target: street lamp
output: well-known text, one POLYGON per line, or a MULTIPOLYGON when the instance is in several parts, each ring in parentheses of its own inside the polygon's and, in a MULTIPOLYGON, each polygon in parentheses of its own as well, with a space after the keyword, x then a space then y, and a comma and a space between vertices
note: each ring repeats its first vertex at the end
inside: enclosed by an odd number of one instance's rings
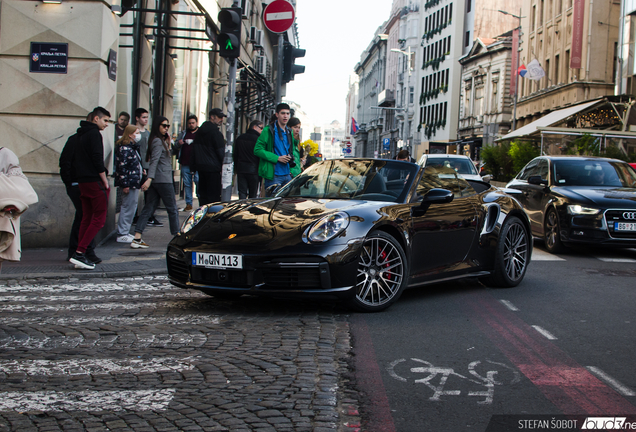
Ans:
MULTIPOLYGON (((393 52, 400 53, 408 57, 408 68, 407 83, 406 87, 407 91, 406 100, 406 104, 405 115, 408 116, 409 109, 410 87, 410 78, 412 70, 411 63, 412 65, 411 59, 411 55, 415 53, 411 51, 411 47, 409 45, 406 52, 402 50, 394 48, 389 51, 393 52)), ((402 138, 403 142, 408 142, 408 137, 405 137, 404 128, 405 130, 406 118, 402 122, 402 138)))
MULTIPOLYGON (((517 49, 515 65, 514 65, 515 87, 513 101, 513 118, 512 131, 516 130, 516 108, 517 102, 518 84, 519 52, 519 46, 515 47, 513 45, 513 50, 517 49)), ((511 16, 519 20, 518 28, 514 30, 519 30, 519 38, 521 35, 521 8, 519 15, 516 15, 503 10, 497 10, 502 14, 511 16)))

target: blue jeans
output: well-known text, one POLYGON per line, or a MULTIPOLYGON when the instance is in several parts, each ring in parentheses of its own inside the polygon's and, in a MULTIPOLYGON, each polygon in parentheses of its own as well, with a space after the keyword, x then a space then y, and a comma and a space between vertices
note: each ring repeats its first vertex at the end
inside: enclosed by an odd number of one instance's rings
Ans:
POLYGON ((286 174, 288 175, 274 175, 274 177, 272 180, 266 179, 264 179, 264 188, 266 189, 270 186, 274 184, 280 184, 281 187, 288 183, 292 179, 291 174, 286 174))
POLYGON ((197 186, 198 190, 198 172, 192 173, 189 166, 185 165, 181 165, 181 174, 183 178, 185 194, 186 205, 193 205, 193 181, 197 186))

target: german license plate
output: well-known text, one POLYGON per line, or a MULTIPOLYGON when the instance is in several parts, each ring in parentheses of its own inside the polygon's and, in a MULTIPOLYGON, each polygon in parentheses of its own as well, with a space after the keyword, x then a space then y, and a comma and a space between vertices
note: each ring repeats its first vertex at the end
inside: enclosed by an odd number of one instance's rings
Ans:
POLYGON ((636 231, 636 223, 631 223, 615 222, 615 231, 636 231))
POLYGON ((242 255, 237 255, 225 254, 192 252, 192 265, 198 267, 226 269, 242 269, 242 255))

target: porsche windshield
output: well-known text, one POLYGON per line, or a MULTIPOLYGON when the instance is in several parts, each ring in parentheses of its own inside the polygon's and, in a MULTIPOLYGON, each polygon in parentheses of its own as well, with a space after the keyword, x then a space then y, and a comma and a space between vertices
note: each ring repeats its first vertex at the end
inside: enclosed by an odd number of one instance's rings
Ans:
POLYGON ((355 159, 326 160, 313 165, 296 177, 275 195, 279 197, 296 197, 326 199, 345 199, 396 202, 402 202, 405 198, 418 169, 417 165, 407 162, 377 159, 365 160, 355 159))
POLYGON ((602 160, 556 160, 553 165, 555 183, 561 186, 599 186, 622 187, 636 187, 636 173, 627 163, 602 160))

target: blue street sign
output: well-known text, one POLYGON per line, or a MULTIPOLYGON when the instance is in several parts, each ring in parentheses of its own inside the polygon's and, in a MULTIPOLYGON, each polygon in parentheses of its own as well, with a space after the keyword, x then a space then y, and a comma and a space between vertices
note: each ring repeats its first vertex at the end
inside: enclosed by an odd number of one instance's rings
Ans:
POLYGON ((388 138, 384 138, 383 141, 383 150, 390 150, 390 139, 388 138))

